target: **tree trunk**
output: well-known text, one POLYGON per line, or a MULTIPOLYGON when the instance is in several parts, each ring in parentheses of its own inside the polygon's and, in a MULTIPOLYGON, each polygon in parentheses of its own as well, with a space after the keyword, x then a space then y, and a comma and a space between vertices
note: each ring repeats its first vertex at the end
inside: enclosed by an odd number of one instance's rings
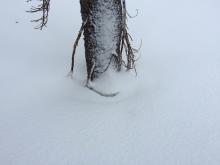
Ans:
MULTIPOLYGON (((73 47, 72 60, 70 74, 72 77, 74 65, 74 57, 78 43, 83 31, 84 36, 85 56, 86 60, 87 72, 87 82, 91 81, 98 77, 108 69, 112 62, 114 62, 114 66, 119 72, 123 64, 128 70, 135 69, 135 64, 134 53, 138 52, 138 50, 133 48, 130 43, 131 37, 127 31, 126 19, 127 13, 125 0, 80 0, 81 10, 81 14, 83 22, 73 47), (122 54, 124 50, 127 60, 126 62, 122 59, 122 54)), ((46 25, 48 21, 48 15, 50 7, 50 0, 40 0, 41 3, 35 7, 33 6, 29 12, 34 13, 38 12, 42 12, 42 16, 38 19, 32 20, 32 22, 39 22, 39 24, 36 28, 42 30, 46 25)), ((33 1, 32 0, 28 0, 27 2, 33 1)))
POLYGON ((81 11, 82 19, 85 24, 84 29, 84 38, 85 54, 87 70, 87 76, 88 80, 92 80, 98 77, 107 70, 114 58, 120 58, 121 54, 120 47, 121 49, 121 37, 123 26, 123 17, 121 0, 80 0, 81 7, 81 11))

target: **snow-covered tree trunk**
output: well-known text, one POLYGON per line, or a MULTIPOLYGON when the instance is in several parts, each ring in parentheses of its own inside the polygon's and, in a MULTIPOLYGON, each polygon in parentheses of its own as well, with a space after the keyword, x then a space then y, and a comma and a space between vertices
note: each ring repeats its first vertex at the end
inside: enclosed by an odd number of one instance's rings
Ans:
POLYGON ((87 67, 87 75, 89 80, 93 80, 93 79, 98 77, 107 70, 113 59, 114 58, 120 58, 121 54, 120 51, 121 37, 123 25, 123 17, 121 0, 80 0, 81 8, 81 13, 83 22, 85 23, 84 32, 85 55, 87 67))
MULTIPOLYGON (((70 73, 72 76, 74 67, 74 57, 78 43, 82 33, 84 34, 85 56, 86 60, 87 72, 87 78, 88 82, 93 80, 98 77, 107 70, 112 63, 115 65, 113 65, 119 72, 124 65, 128 69, 135 69, 135 64, 134 53, 138 51, 132 48, 130 41, 132 39, 127 30, 126 19, 127 13, 125 0, 80 0, 82 21, 82 25, 79 32, 73 47, 72 60, 71 69, 70 73), (127 60, 125 62, 122 56, 124 51, 127 60)), ((39 24, 36 28, 42 30, 46 25, 48 21, 48 15, 50 7, 50 0, 39 0, 39 4, 35 7, 33 6, 29 12, 34 13, 38 12, 42 12, 42 16, 38 19, 32 20, 34 22, 39 22, 39 24)), ((27 0, 29 2, 33 0, 27 0)))

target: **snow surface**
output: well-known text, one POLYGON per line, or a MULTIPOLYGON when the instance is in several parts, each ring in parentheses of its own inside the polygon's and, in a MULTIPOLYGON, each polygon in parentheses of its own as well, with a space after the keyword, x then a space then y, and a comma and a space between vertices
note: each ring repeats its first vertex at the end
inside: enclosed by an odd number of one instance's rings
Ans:
POLYGON ((182 1, 172 0, 152 0, 128 1, 127 3, 130 14, 135 16, 135 9, 139 9, 139 15, 134 19, 129 20, 130 31, 137 47, 142 39, 141 57, 137 64, 138 78, 134 73, 108 74, 104 77, 101 86, 103 90, 121 91, 119 95, 113 98, 104 98, 85 88, 85 66, 82 41, 78 48, 74 80, 70 79, 66 76, 70 68, 72 45, 81 24, 78 1, 67 0, 63 1, 53 0, 47 29, 43 31, 34 30, 28 21, 35 16, 24 12, 29 6, 22 0, 15 1, 5 1, 1 3, 0 16, 1 20, 0 33, 0 165, 7 165, 220 165, 220 159, 220 18, 220 0, 186 0, 182 1))

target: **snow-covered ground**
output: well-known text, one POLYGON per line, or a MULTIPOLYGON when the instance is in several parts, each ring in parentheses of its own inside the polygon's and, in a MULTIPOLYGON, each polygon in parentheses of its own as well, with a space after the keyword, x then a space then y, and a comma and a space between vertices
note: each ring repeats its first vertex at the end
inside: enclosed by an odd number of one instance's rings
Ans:
POLYGON ((186 0, 182 1, 172 0, 153 0, 127 1, 128 8, 131 15, 136 15, 136 9, 140 9, 138 17, 129 20, 130 31, 137 47, 142 39, 141 57, 137 64, 138 75, 136 78, 134 73, 110 74, 103 78, 102 88, 106 90, 120 91, 119 95, 113 98, 104 98, 85 88, 85 66, 82 41, 78 48, 75 72, 75 76, 73 80, 67 77, 70 65, 72 45, 81 23, 79 11, 79 2, 70 0, 52 0, 51 9, 48 28, 43 31, 33 30, 33 24, 27 22, 35 16, 23 12, 29 8, 24 0, 2 1, 0 13, 1 22, 0 31, 0 165, 7 165, 220 165, 220 0, 186 0))

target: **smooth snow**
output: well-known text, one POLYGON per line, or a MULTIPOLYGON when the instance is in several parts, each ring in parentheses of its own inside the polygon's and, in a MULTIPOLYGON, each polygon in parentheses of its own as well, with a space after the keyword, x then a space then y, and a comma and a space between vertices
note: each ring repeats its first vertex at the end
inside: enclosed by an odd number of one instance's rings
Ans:
POLYGON ((190 0, 178 1, 174 0, 134 1, 127 0, 128 11, 132 16, 138 8, 139 16, 129 20, 129 30, 133 37, 135 46, 138 47, 142 39, 141 57, 137 63, 138 77, 133 72, 115 73, 109 73, 94 85, 106 91, 120 91, 119 95, 113 98, 105 98, 100 96, 84 87, 86 80, 86 72, 82 39, 77 50, 76 57, 76 66, 73 80, 67 77, 70 68, 72 45, 81 23, 78 1, 64 0, 66 1, 53 0, 49 20, 48 28, 43 31, 34 30, 32 24, 27 21, 35 16, 23 12, 29 8, 24 0, 5 1, 0 4, 4 7, 0 10, 1 25, 0 30, 0 165, 7 165, 219 165, 220 161, 220 21, 220 0, 190 0))

